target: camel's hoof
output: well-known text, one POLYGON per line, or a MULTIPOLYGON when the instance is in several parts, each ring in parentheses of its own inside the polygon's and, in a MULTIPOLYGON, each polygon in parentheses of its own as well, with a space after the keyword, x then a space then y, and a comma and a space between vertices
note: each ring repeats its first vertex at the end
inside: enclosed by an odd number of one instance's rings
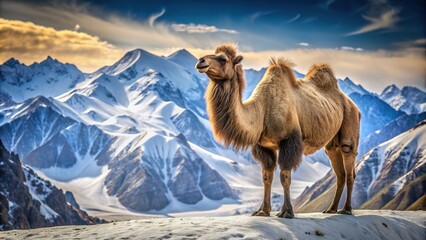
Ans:
POLYGON ((331 209, 326 209, 328 210, 324 210, 323 213, 333 214, 337 212, 337 210, 331 209))
POLYGON ((276 216, 280 218, 290 218, 288 219, 294 218, 294 214, 292 209, 288 209, 290 210, 281 210, 276 216))
POLYGON ((337 212, 339 214, 349 215, 353 215, 351 210, 342 209, 337 212))
POLYGON ((259 216, 268 217, 271 215, 262 210, 258 210, 254 212, 253 211, 252 216, 259 216))

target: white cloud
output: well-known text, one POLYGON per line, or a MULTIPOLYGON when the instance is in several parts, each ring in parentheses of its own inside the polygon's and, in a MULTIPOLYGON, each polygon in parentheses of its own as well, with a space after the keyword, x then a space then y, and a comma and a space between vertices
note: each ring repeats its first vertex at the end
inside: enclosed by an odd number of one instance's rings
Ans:
POLYGON ((304 42, 301 42, 297 44, 301 46, 308 47, 309 45, 309 43, 304 42))
POLYGON ((154 24, 157 19, 163 15, 164 15, 165 11, 164 7, 161 11, 161 12, 154 14, 149 17, 148 22, 151 27, 154 27, 154 24))
POLYGON ((382 29, 389 29, 395 26, 397 22, 401 19, 398 16, 400 10, 391 6, 385 1, 372 1, 372 6, 370 6, 370 15, 362 15, 363 18, 369 22, 369 23, 357 30, 347 34, 347 36, 356 35, 382 29))
POLYGON ((296 16, 286 22, 290 23, 295 22, 297 20, 301 17, 301 14, 297 14, 296 16))
POLYGON ((192 23, 188 24, 172 24, 171 27, 177 32, 197 33, 208 33, 223 32, 231 34, 237 34, 238 32, 234 30, 217 28, 216 26, 212 26, 201 24, 197 24, 192 23))
POLYGON ((339 49, 349 51, 361 51, 365 50, 362 48, 358 48, 360 47, 356 48, 347 46, 343 46, 339 49))
POLYGON ((91 72, 102 66, 110 64, 117 60, 124 54, 123 50, 117 48, 105 41, 100 40, 98 37, 90 35, 86 33, 69 30, 59 30, 52 28, 34 24, 34 23, 0 18, 0 36, 5 36, 0 38, 0 61, 3 62, 12 57, 16 58, 25 63, 28 64, 45 59, 47 54, 62 61, 76 64, 79 68, 85 71, 91 72))
MULTIPOLYGON (((229 29, 222 29, 215 26, 183 24, 188 27, 186 30, 210 33, 214 32, 215 35, 213 39, 210 34, 190 34, 186 31, 182 32, 175 31, 173 27, 167 22, 158 21, 158 18, 165 14, 165 9, 158 13, 153 14, 145 20, 136 19, 126 16, 117 15, 113 13, 106 12, 91 5, 65 1, 54 1, 52 6, 22 2, 5 1, 2 5, 2 17, 8 19, 18 19, 24 21, 30 21, 43 26, 51 26, 57 29, 70 29, 70 23, 77 23, 81 26, 84 26, 84 32, 97 37, 109 43, 126 50, 137 48, 152 49, 176 47, 185 48, 213 48, 217 45, 223 42, 227 42, 236 41, 239 35, 237 31, 229 29)), ((179 29, 185 29, 183 26, 179 29)))
POLYGON ((252 22, 253 22, 260 17, 261 17, 272 14, 273 13, 275 12, 273 11, 267 11, 265 12, 257 12, 252 15, 251 16, 250 18, 252 22))
POLYGON ((404 48, 421 48, 425 46, 426 44, 426 38, 423 38, 419 39, 412 40, 400 42, 395 43, 395 47, 396 46, 404 48))
POLYGON ((330 11, 330 5, 331 5, 337 0, 327 0, 323 2, 320 2, 318 5, 318 6, 323 9, 328 11, 329 9, 330 11))

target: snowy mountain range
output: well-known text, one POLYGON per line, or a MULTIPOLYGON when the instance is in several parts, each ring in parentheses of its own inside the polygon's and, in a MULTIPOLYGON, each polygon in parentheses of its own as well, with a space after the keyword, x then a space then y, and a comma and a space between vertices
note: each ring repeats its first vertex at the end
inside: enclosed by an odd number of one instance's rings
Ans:
POLYGON ((424 112, 426 111, 426 93, 416 88, 412 87, 404 87, 400 89, 394 85, 389 85, 391 86, 386 87, 380 95, 380 98, 386 102, 395 109, 402 111, 408 114, 414 114, 424 112))
MULTIPOLYGON (((220 200, 224 198, 235 199, 236 196, 222 176, 214 170, 195 152, 179 129, 202 147, 217 148, 209 132, 197 116, 204 114, 203 89, 200 90, 202 80, 171 61, 138 49, 128 53, 116 64, 103 68, 92 74, 85 80, 56 98, 37 97, 28 99, 20 104, 5 105, 2 111, 4 117, 0 131, 1 138, 8 149, 19 154, 23 163, 28 164, 50 180, 64 183, 85 178, 101 178, 99 188, 92 191, 105 191, 114 200, 118 200, 120 207, 134 211, 161 210, 174 201, 186 204, 195 204, 203 199, 220 200), (189 105, 194 111, 187 110, 189 105)), ((10 96, 19 96, 20 92, 9 91, 10 96)), ((173 59, 178 60, 182 56, 175 54, 173 59)))
MULTIPOLYGON (((357 165, 356 170, 356 178, 353 193, 352 204, 354 208, 381 209, 414 210, 425 210, 425 200, 424 187, 426 183, 426 121, 422 121, 413 128, 374 148, 364 155, 357 165)), ((302 212, 319 211, 325 210, 334 195, 334 190, 336 186, 334 174, 330 171, 326 176, 304 191, 295 201, 297 210, 302 212)), ((343 196, 340 202, 340 206, 343 205, 345 196, 343 196)))
POLYGON ((49 56, 43 61, 39 63, 34 63, 28 66, 21 64, 18 60, 11 58, 0 66, 0 74, 1 94, 9 94, 14 102, 21 102, 29 98, 35 97, 40 95, 48 97, 54 97, 76 86, 76 84, 82 81, 86 78, 86 74, 82 73, 75 65, 66 63, 66 65, 49 56))
MULTIPOLYGON (((190 211, 215 211, 221 214, 229 214, 246 211, 260 203, 262 187, 259 167, 251 158, 248 152, 237 152, 223 147, 214 141, 206 113, 204 95, 208 80, 193 69, 197 59, 186 50, 180 50, 166 57, 157 56, 141 49, 136 49, 127 53, 113 65, 104 67, 91 74, 82 73, 73 64, 63 64, 49 57, 43 62, 26 66, 13 59, 0 66, 0 137, 7 150, 17 153, 23 163, 34 169, 36 173, 61 188, 72 192, 82 208, 95 215, 105 217, 109 214, 124 216, 146 214, 179 214, 190 211)), ((362 111, 362 139, 366 139, 394 120, 409 116, 393 108, 380 98, 348 79, 339 80, 339 86, 355 101, 362 111)), ((292 188, 293 196, 300 194, 304 188, 324 176, 330 169, 322 151, 304 159, 301 166, 294 174, 292 188)), ((246 70, 247 86, 243 96, 248 97, 266 70, 246 70)), ((274 194, 283 194, 280 181, 274 181, 273 190, 274 194)), ((381 143, 394 136, 382 135, 375 138, 375 143, 381 143)), ((295 72, 297 77, 303 77, 301 73, 295 72)), ((420 114, 417 121, 425 118, 420 114)), ((276 197, 277 204, 282 199, 276 197)))

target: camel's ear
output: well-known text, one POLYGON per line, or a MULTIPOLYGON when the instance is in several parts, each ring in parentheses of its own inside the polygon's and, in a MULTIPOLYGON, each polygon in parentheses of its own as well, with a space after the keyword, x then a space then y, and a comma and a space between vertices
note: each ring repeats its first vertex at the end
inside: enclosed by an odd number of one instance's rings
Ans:
POLYGON ((234 66, 235 65, 241 63, 241 62, 243 59, 244 58, 240 55, 238 56, 236 56, 233 61, 234 66))

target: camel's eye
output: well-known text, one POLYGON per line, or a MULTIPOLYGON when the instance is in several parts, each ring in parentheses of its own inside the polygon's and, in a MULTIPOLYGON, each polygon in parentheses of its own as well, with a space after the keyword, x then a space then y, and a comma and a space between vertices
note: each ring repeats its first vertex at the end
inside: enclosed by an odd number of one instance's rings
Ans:
POLYGON ((219 57, 219 59, 218 59, 221 64, 222 64, 226 63, 226 59, 223 57, 219 57))

